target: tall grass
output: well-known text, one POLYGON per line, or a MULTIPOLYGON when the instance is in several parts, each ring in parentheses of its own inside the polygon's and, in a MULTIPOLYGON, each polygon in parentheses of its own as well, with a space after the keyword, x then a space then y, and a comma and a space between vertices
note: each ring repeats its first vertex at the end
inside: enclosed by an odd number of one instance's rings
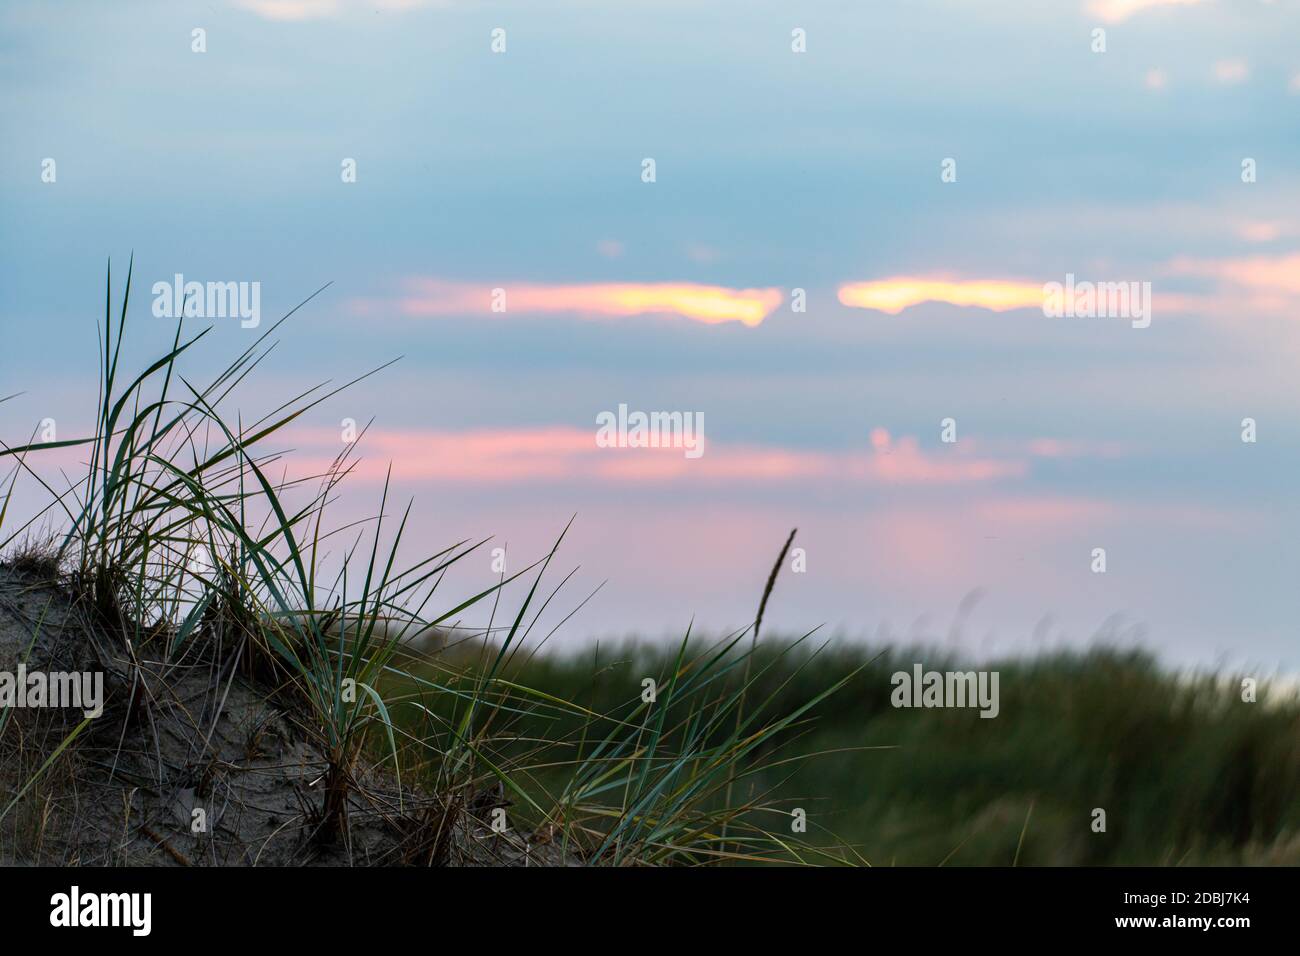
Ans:
MULTIPOLYGON (((789 713, 848 674, 848 683, 815 707, 815 717, 792 729, 799 740, 781 749, 760 745, 737 779, 738 802, 759 794, 769 808, 766 819, 778 821, 777 810, 805 809, 810 837, 821 828, 820 843, 843 847, 835 855, 876 865, 1059 865, 1300 864, 1300 697, 1287 681, 1261 681, 1256 703, 1242 701, 1242 673, 1191 674, 1168 670, 1144 652, 1108 647, 1009 658, 978 665, 1000 671, 1001 713, 992 721, 969 709, 896 709, 890 704, 891 675, 919 661, 936 670, 970 670, 970 665, 936 648, 873 647, 842 640, 815 654, 769 633, 752 658, 754 675, 749 699, 766 701, 771 713, 789 713), (1095 808, 1106 810, 1106 832, 1093 831, 1095 808)), ((677 651, 635 644, 602 649, 598 666, 587 653, 522 661, 513 678, 560 698, 580 698, 595 712, 618 708, 639 675, 671 672, 677 651)), ((566 727, 547 726, 550 740, 580 733, 582 721, 570 718, 566 727)), ((535 721, 517 728, 522 737, 538 733, 535 721)), ((551 748, 550 759, 565 760, 564 748, 551 748)))
MULTIPOLYGON (((111 268, 107 281, 94 430, 85 438, 0 446, 0 456, 13 464, 0 506, 0 535, 18 476, 41 483, 50 503, 0 541, 2 553, 44 520, 65 526, 51 558, 68 588, 130 665, 128 724, 148 712, 155 691, 177 669, 201 660, 239 669, 277 694, 289 691, 327 762, 321 799, 311 810, 315 839, 328 844, 347 832, 350 800, 367 785, 356 773, 358 759, 376 748, 391 771, 399 799, 399 823, 410 833, 407 861, 443 862, 451 831, 485 821, 509 804, 533 832, 508 834, 528 854, 537 838, 561 849, 565 860, 621 864, 802 857, 798 841, 759 821, 775 812, 760 796, 732 806, 727 785, 751 772, 751 759, 785 737, 847 677, 833 682, 799 706, 773 711, 770 696, 747 711, 743 701, 753 693, 749 654, 737 648, 746 631, 719 646, 696 650, 687 636, 662 680, 662 696, 603 713, 512 678, 518 654, 558 587, 538 606, 541 585, 564 535, 543 559, 475 594, 443 601, 439 587, 449 569, 486 543, 461 541, 407 565, 398 562, 411 504, 391 528, 388 480, 374 518, 332 528, 325 512, 355 464, 356 441, 346 446, 325 473, 292 481, 267 475, 278 456, 264 450, 269 439, 337 393, 387 366, 381 366, 335 389, 318 384, 250 422, 222 411, 275 346, 270 336, 318 291, 271 326, 205 385, 192 385, 181 365, 210 330, 188 335, 178 322, 170 349, 132 377, 121 366, 133 267, 128 270, 119 310, 113 308, 111 268), (422 660, 413 649, 421 636, 441 631, 490 598, 493 623, 503 601, 517 601, 508 626, 489 625, 474 636, 483 659, 462 667, 464 654, 422 660), (73 447, 87 454, 85 476, 57 492, 32 466, 32 455, 73 447), (579 740, 523 736, 521 724, 577 726, 579 740), (571 758, 538 767, 535 756, 571 747, 571 758), (342 560, 330 574, 330 547, 342 540, 342 560)), ((48 759, 53 762, 73 741, 69 736, 48 759)))

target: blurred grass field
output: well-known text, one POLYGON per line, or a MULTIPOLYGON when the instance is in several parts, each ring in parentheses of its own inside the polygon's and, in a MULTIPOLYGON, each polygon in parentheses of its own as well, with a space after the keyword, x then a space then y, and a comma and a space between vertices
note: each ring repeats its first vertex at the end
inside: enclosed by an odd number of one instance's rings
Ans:
MULTIPOLYGON (((769 699, 770 716, 792 711, 860 667, 848 684, 822 702, 778 744, 760 747, 735 785, 739 799, 761 796, 774 818, 800 807, 808 814, 807 842, 840 847, 843 859, 875 865, 1300 865, 1300 702, 1293 687, 1261 680, 1256 703, 1242 701, 1241 675, 1174 675, 1141 651, 1106 649, 995 661, 984 666, 1000 672, 1001 713, 983 720, 974 709, 893 709, 890 675, 922 661, 928 669, 967 670, 959 662, 925 649, 876 649, 850 644, 829 647, 818 654, 765 641, 755 655, 751 700, 769 699), (1105 833, 1093 831, 1096 808, 1105 810, 1105 833)), ((671 674, 677 649, 631 644, 511 662, 509 678, 604 715, 621 714, 640 701, 643 679, 671 674)), ((515 714, 509 729, 519 740, 516 765, 538 768, 519 777, 541 794, 551 793, 597 730, 571 714, 531 711, 515 714)), ((784 819, 768 819, 772 831, 790 828, 784 819)), ((469 662, 474 653, 467 648, 450 652, 469 662)))

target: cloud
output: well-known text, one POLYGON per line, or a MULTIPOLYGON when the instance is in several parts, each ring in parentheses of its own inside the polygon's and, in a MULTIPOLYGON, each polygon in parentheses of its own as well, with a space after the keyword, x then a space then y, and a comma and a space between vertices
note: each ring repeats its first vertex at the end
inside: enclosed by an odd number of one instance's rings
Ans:
POLYGON ((368 11, 402 12, 428 5, 428 0, 341 0, 234 0, 235 6, 270 20, 291 22, 338 17, 349 11, 368 11))
POLYGON ((1294 318, 1300 305, 1300 251, 1272 256, 1253 256, 1230 258, 1208 258, 1178 257, 1160 267, 1161 275, 1195 280, 1206 289, 1184 291, 1171 290, 1155 294, 1153 308, 1162 313, 1181 313, 1202 315, 1213 319, 1233 322, 1253 317, 1294 318))
POLYGON ((1217 61, 1213 66, 1213 73, 1217 82, 1226 85, 1234 85, 1245 81, 1249 75, 1249 65, 1243 60, 1235 59, 1217 61))
MULTIPOLYGON (((740 289, 684 283, 617 283, 567 284, 506 283, 497 287, 424 278, 407 281, 408 294, 393 303, 399 313, 409 316, 570 314, 594 317, 620 317, 673 314, 707 324, 738 321, 747 326, 758 326, 785 298, 778 288, 740 289), (494 301, 504 304, 493 310, 494 301)), ((356 311, 372 315, 386 306, 382 303, 359 301, 352 303, 356 311)))
POLYGON ((1121 509, 1114 503, 1096 499, 1052 496, 1028 496, 1024 497, 1002 497, 974 503, 971 509, 978 518, 991 524, 1008 527, 1020 526, 1028 530, 1041 532, 1044 528, 1065 526, 1088 527, 1115 517, 1121 509))
POLYGON ((1215 279, 1232 291, 1256 296, 1263 302, 1293 302, 1296 297, 1300 297, 1300 251, 1282 255, 1216 259, 1177 258, 1167 265, 1167 272, 1172 275, 1215 279))
MULTIPOLYGON (((1155 282, 1154 305, 1161 313, 1182 312, 1224 317, 1237 315, 1243 307, 1258 313, 1292 314, 1300 304, 1300 252, 1279 255, 1232 258, 1177 258, 1157 267, 1157 275, 1210 280, 1216 287, 1208 291, 1172 289, 1155 282)), ((894 315, 921 303, 938 302, 999 312, 1029 308, 1041 311, 1048 300, 1044 285, 1023 280, 1005 279, 936 279, 902 276, 869 282, 848 283, 839 287, 838 300, 847 307, 870 309, 894 315)), ((1239 237, 1250 242, 1269 242, 1294 234, 1295 228, 1287 221, 1242 220, 1233 227, 1239 237)), ((1082 287, 1083 280, 1112 281, 1093 276, 1078 278, 1074 293, 1074 309, 1092 309, 1092 293, 1082 287)))
POLYGON ((1027 444, 1026 450, 1030 456, 1053 459, 1090 458, 1117 458, 1131 451, 1126 444, 1116 441, 1089 441, 1048 438, 1031 439, 1027 444))
POLYGON ((1247 220, 1236 223, 1235 231, 1239 238, 1251 243, 1265 243, 1274 241, 1284 236, 1293 234, 1294 230, 1286 222, 1274 220, 1247 220))
POLYGON ((684 251, 688 259, 696 264, 707 265, 714 263, 720 259, 721 255, 718 249, 703 243, 692 242, 685 246, 684 251))
MULTIPOLYGON (((874 429, 868 445, 846 450, 815 450, 746 444, 703 443, 706 451, 700 458, 686 458, 681 448, 604 448, 596 446, 594 425, 590 430, 566 426, 462 430, 371 430, 365 434, 358 449, 359 464, 353 473, 359 481, 383 481, 390 461, 396 480, 457 484, 486 484, 687 482, 723 486, 821 481, 886 486, 950 485, 1023 478, 1028 472, 1028 458, 981 456, 972 448, 949 446, 933 452, 923 450, 912 436, 895 440, 883 429, 874 429)), ((331 429, 296 429, 283 436, 296 448, 287 461, 299 477, 324 473, 343 446, 339 431, 331 429)))
POLYGON ((1150 9, 1177 6, 1187 6, 1205 2, 1205 0, 1092 0, 1087 6, 1087 10, 1107 23, 1117 23, 1122 22, 1137 14, 1150 9))
POLYGON ((953 305, 978 307, 998 312, 1024 308, 1042 308, 1044 299, 1043 284, 1011 279, 969 279, 955 280, 919 277, 899 276, 877 281, 849 283, 841 286, 837 292, 840 303, 849 307, 869 309, 896 314, 911 306, 926 302, 945 302, 953 305))

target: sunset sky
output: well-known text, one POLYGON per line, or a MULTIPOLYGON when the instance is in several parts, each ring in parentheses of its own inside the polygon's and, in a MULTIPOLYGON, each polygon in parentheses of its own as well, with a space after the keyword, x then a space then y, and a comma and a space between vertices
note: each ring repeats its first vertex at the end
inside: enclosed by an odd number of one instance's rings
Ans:
MULTIPOLYGON (((931 640, 978 655, 1107 639, 1150 646, 1175 663, 1300 667, 1300 416, 1300 3, 1247 0, 934 0, 786 3, 253 0, 147 3, 16 3, 0 7, 0 392, 0 439, 18 444, 47 416, 70 438, 91 427, 106 260, 118 278, 135 252, 131 355, 137 364, 167 345, 176 326, 149 310, 154 281, 260 281, 263 327, 329 281, 332 285, 281 328, 279 346, 230 412, 263 413, 306 386, 403 360, 316 410, 279 443, 308 467, 338 454, 342 419, 374 420, 338 517, 372 511, 390 461, 399 494, 415 496, 413 556, 463 537, 495 536, 516 568, 542 554, 575 513, 554 580, 579 567, 546 616, 554 624, 602 582, 606 585, 553 639, 574 648, 595 637, 680 635, 690 621, 712 634, 746 626, 784 535, 796 525, 808 570, 782 576, 767 617, 772 630, 931 640), (596 417, 619 406, 702 414, 706 453, 595 446, 596 417), (1067 279, 1151 283, 1151 322, 1043 315, 1041 286, 1067 279), (1106 574, 1089 569, 1096 547, 1107 550, 1106 574), (1256 419, 1258 442, 1240 440, 1245 417, 1256 419), (940 441, 945 418, 956 420, 956 443, 940 441), (505 289, 507 311, 492 311, 493 289, 505 289)), ((202 366, 233 357, 259 332, 219 318, 202 366)), ((456 581, 465 590, 492 580, 487 554, 456 581)))

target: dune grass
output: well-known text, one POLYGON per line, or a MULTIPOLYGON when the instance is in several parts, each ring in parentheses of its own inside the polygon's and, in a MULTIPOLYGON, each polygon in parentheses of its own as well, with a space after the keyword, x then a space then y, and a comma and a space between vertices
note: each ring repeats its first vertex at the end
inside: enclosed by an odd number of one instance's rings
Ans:
MULTIPOLYGON (((291 698, 327 765, 319 794, 307 808, 313 841, 326 845, 347 837, 349 812, 377 764, 392 776, 405 862, 446 863, 454 828, 480 823, 529 854, 534 843, 561 848, 564 861, 621 865, 813 858, 835 850, 803 845, 778 810, 752 791, 737 805, 726 799, 729 782, 748 778, 759 755, 773 752, 846 677, 842 675, 796 706, 776 707, 752 688, 773 665, 752 672, 744 631, 713 647, 685 637, 671 665, 658 669, 656 698, 603 710, 519 681, 514 669, 545 601, 539 591, 564 534, 541 560, 476 594, 446 598, 439 587, 447 570, 486 543, 460 541, 404 566, 398 560, 411 505, 392 524, 387 482, 376 514, 368 521, 331 527, 326 512, 356 461, 357 442, 345 446, 326 473, 292 481, 268 476, 279 456, 265 450, 268 440, 329 398, 382 367, 340 387, 316 386, 250 421, 236 406, 238 389, 272 351, 272 334, 310 298, 272 325, 207 384, 192 384, 182 366, 209 330, 188 334, 179 322, 170 349, 134 376, 120 366, 129 312, 131 269, 115 309, 109 268, 94 430, 83 438, 0 446, 0 461, 11 464, 0 502, 0 552, 11 567, 33 569, 58 582, 129 669, 126 696, 105 719, 121 720, 123 733, 147 723, 160 685, 199 662, 264 683, 269 694, 291 698), (73 447, 86 456, 85 476, 58 490, 34 467, 42 453, 73 447), (15 528, 7 509, 18 478, 40 483, 50 497, 46 507, 15 528), (420 656, 420 637, 449 629, 487 656, 420 656), (453 628, 464 613, 491 600, 493 620, 509 606, 509 625, 465 632, 453 628), (53 526, 60 532, 50 547, 31 549, 32 533, 53 526)), ((74 748, 83 724, 42 757, 38 777, 74 748)), ((7 814, 36 782, 33 776, 5 801, 7 814)))
MULTIPOLYGON (((759 752, 737 780, 737 801, 760 795, 773 818, 798 806, 806 811, 810 836, 817 833, 845 859, 877 865, 1300 865, 1300 702, 1293 684, 1260 681, 1256 703, 1242 701, 1241 674, 1183 674, 1169 671, 1144 651, 1111 647, 1019 657, 980 664, 1000 672, 1002 709, 994 721, 964 709, 899 710, 890 706, 891 675, 920 661, 937 670, 968 670, 952 653, 925 647, 879 648, 839 641, 816 656, 768 635, 751 660, 755 676, 748 693, 778 713, 789 713, 829 684, 852 674, 844 688, 819 702, 813 719, 798 726, 798 742, 782 751, 759 752), (1106 811, 1106 832, 1092 829, 1097 807, 1106 811)), ((511 676, 556 696, 580 698, 598 712, 623 704, 636 675, 670 671, 675 657, 668 649, 632 643, 593 652, 528 660, 511 676)))

